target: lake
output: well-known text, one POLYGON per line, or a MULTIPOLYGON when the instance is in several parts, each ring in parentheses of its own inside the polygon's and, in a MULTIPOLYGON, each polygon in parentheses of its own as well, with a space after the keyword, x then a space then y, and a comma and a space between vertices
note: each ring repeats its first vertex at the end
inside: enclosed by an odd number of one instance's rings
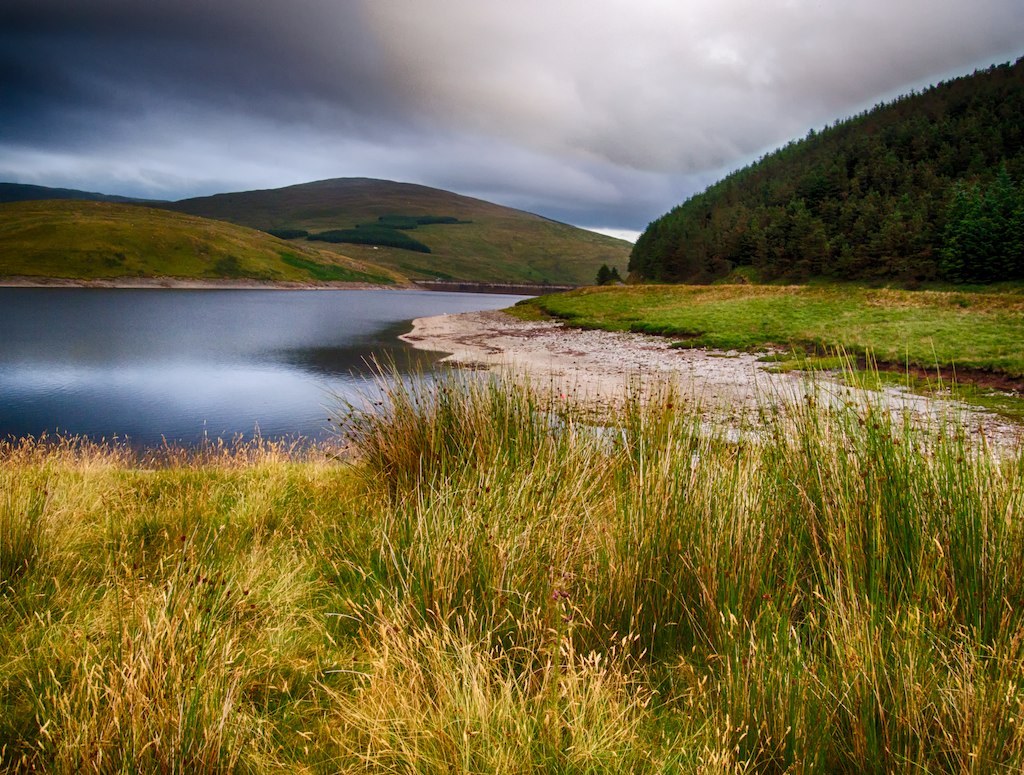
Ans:
POLYGON ((441 355, 414 350, 396 338, 410 329, 411 319, 431 315, 508 307, 522 296, 413 291, 362 290, 312 291, 0 288, 0 437, 64 433, 98 439, 126 438, 133 446, 156 446, 166 441, 191 446, 205 439, 261 436, 265 438, 302 437, 319 440, 330 437, 327 420, 339 397, 356 401, 371 392, 369 357, 393 359, 401 370, 429 368, 441 355))

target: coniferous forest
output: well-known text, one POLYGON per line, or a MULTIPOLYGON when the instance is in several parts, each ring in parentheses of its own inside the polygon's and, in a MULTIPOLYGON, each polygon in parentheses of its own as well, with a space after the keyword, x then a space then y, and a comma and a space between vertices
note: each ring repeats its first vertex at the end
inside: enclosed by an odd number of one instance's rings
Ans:
POLYGON ((926 280, 979 284, 1024 277, 1024 58, 912 93, 808 135, 735 172, 650 224, 635 245, 628 268, 636 278, 666 282, 706 283, 730 275, 738 266, 761 281, 785 280, 802 281, 821 276, 835 279, 896 281, 910 286, 926 280))

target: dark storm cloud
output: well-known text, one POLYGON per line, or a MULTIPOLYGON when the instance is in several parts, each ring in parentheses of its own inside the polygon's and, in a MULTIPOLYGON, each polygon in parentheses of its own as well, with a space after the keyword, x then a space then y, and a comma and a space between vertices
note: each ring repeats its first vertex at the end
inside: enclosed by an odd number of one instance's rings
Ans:
MULTIPOLYGON (((233 110, 264 116, 287 115, 288 110, 316 100, 369 122, 395 114, 388 92, 376 78, 382 67, 373 40, 361 32, 363 25, 357 6, 324 2, 251 3, 202 0, 146 3, 101 0, 76 5, 50 0, 33 0, 0 13, 0 42, 12 67, 4 73, 4 89, 25 105, 40 111, 72 109, 87 101, 101 114, 113 109, 130 113, 177 102, 210 109, 233 110), (62 100, 54 101, 50 84, 59 84, 62 100)), ((34 118, 31 114, 19 116, 24 124, 34 118)))
POLYGON ((496 3, 462 0, 429 3, 412 0, 89 0, 7 0, 0 10, 0 178, 142 195, 173 197, 347 175, 377 176, 445 187, 581 224, 637 228, 728 170, 797 135, 913 86, 1020 54, 1024 23, 1018 0, 864 0, 855 4, 826 0, 627 0, 496 3))

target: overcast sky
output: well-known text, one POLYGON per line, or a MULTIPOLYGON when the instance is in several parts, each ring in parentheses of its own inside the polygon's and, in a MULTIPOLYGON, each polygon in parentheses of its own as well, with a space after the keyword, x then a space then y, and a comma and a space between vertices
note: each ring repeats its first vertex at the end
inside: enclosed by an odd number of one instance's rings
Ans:
POLYGON ((220 192, 273 187, 333 177, 366 176, 427 184, 506 204, 586 227, 636 230, 727 172, 794 138, 910 89, 1024 55, 1024 6, 1014 0, 374 0, 0 0, 0 180, 169 199, 220 192))

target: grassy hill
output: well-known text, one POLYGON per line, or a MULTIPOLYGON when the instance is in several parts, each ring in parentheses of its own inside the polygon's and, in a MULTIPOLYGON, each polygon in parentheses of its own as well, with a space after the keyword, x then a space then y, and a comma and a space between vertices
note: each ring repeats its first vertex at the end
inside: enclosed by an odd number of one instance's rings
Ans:
POLYGON ((987 283, 998 280, 1024 279, 1024 190, 1024 62, 1024 58, 899 98, 792 143, 720 181, 650 224, 633 249, 629 270, 645 279, 672 282, 707 283, 739 270, 754 279, 803 281, 816 276, 845 279, 896 281, 911 284, 934 280, 987 283))
POLYGON ((473 281, 592 284, 601 263, 625 268, 630 247, 628 243, 534 215, 480 200, 425 186, 370 179, 354 178, 328 180, 277 189, 224 194, 159 205, 170 209, 266 230, 301 230, 316 233, 376 224, 400 215, 409 218, 428 216, 453 219, 461 223, 434 223, 401 231, 429 248, 429 252, 374 245, 330 245, 308 242, 302 237, 292 240, 292 244, 322 244, 351 256, 382 265, 411 278, 453 279, 473 281))
POLYGON ((327 281, 392 282, 396 279, 389 271, 342 256, 337 252, 317 249, 314 243, 289 243, 259 231, 219 221, 133 205, 100 202, 51 200, 0 204, 0 276, 48 277, 82 279, 161 277, 311 282, 327 281))

